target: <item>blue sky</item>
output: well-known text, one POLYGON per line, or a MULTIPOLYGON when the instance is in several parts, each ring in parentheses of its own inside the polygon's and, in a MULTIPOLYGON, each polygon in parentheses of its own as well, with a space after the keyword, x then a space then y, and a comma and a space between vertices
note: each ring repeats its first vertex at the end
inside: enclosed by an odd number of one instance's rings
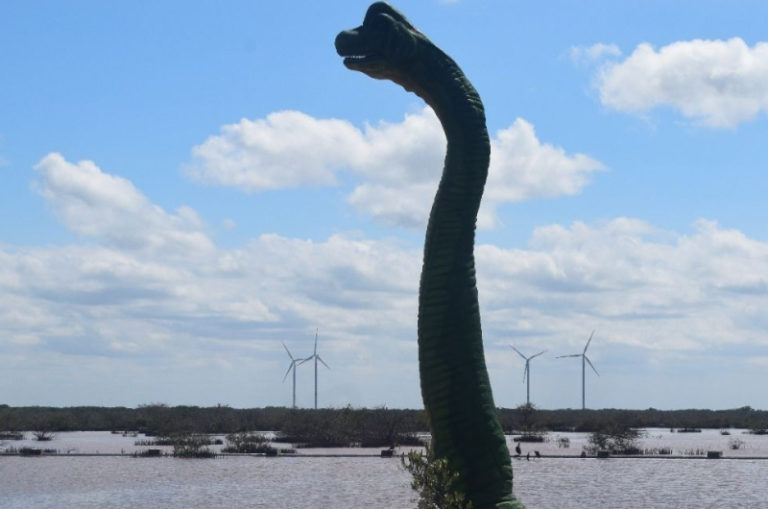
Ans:
MULTIPOLYGON (((368 2, 285 2, 3 2, 0 7, 0 345, 0 402, 18 405, 228 404, 240 407, 290 404, 290 379, 281 383, 289 362, 282 341, 299 357, 311 354, 315 329, 319 329, 320 353, 332 369, 320 372, 320 405, 420 407, 416 357, 416 299, 424 225, 442 165, 444 139, 431 111, 413 94, 344 69, 332 45, 337 31, 360 24, 368 2)), ((523 362, 508 345, 529 354, 549 350, 532 363, 531 399, 544 409, 580 406, 579 360, 554 357, 579 351, 595 329, 589 353, 601 376, 588 375, 587 405, 596 408, 768 407, 764 386, 768 361, 768 233, 763 194, 767 187, 768 46, 762 25, 768 5, 757 1, 531 2, 422 0, 395 5, 461 65, 484 99, 493 146, 491 170, 480 216, 476 248, 486 356, 498 406, 512 407, 524 403, 523 362)), ((297 403, 312 404, 312 372, 307 364, 298 369, 297 403)))

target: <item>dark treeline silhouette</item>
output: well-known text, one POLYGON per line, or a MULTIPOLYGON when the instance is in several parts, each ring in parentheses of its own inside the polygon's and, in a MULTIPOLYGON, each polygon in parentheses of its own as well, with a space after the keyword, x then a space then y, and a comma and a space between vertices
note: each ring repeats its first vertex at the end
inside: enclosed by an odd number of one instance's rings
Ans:
POLYGON ((166 436, 196 433, 228 434, 249 431, 280 431, 281 440, 313 446, 390 446, 419 443, 412 434, 427 428, 423 411, 381 408, 295 409, 276 407, 237 409, 224 405, 212 407, 180 406, 171 407, 164 404, 147 404, 137 408, 115 407, 12 407, 0 404, 0 432, 11 431, 45 430, 53 432, 70 431, 139 431, 149 435, 166 436))
MULTIPOLYGON (((164 436, 176 433, 212 433, 223 434, 255 430, 280 432, 288 438, 310 437, 314 441, 328 445, 353 443, 364 445, 402 444, 408 441, 413 433, 427 431, 424 410, 379 408, 293 409, 281 407, 238 409, 223 405, 211 407, 183 406, 169 406, 162 404, 146 404, 136 408, 118 407, 13 407, 0 404, 0 431, 18 431, 41 430, 54 432, 87 430, 94 431, 118 431, 129 430, 164 436)), ((590 410, 544 410, 523 406, 513 409, 498 409, 504 431, 574 431, 591 432, 605 429, 617 424, 635 428, 659 427, 664 428, 745 428, 755 430, 768 430, 768 411, 744 407, 726 410, 689 409, 685 410, 632 410, 612 409, 590 410)))
POLYGON ((506 431, 569 431, 592 432, 613 428, 617 426, 627 428, 712 428, 716 429, 729 428, 744 428, 754 430, 765 430, 768 426, 768 410, 755 410, 748 406, 734 409, 720 410, 695 409, 673 410, 660 410, 652 408, 641 410, 609 409, 591 410, 562 409, 558 410, 542 410, 523 405, 515 409, 500 409, 502 425, 506 431))

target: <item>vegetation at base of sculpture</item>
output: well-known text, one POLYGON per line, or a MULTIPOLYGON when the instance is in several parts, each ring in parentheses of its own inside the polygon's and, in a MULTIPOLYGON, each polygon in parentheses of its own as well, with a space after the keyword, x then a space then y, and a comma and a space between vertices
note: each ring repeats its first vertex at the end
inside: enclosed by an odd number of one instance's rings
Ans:
POLYGON ((495 407, 484 357, 474 259, 474 243, 477 215, 488 172, 490 146, 483 105, 477 92, 454 61, 407 21, 403 15, 385 3, 377 2, 370 6, 360 27, 339 33, 334 44, 346 67, 374 78, 390 80, 417 94, 434 110, 448 139, 444 168, 427 226, 419 294, 418 339, 421 388, 435 458, 445 461, 449 469, 456 473, 455 488, 463 493, 476 509, 522 508, 512 494, 512 470, 509 452, 495 407))
POLYGON ((412 475, 411 488, 420 494, 417 509, 472 509, 472 503, 468 501, 463 493, 456 489, 458 474, 449 468, 447 460, 435 458, 431 448, 427 445, 425 454, 418 451, 412 451, 401 458, 401 466, 412 475))

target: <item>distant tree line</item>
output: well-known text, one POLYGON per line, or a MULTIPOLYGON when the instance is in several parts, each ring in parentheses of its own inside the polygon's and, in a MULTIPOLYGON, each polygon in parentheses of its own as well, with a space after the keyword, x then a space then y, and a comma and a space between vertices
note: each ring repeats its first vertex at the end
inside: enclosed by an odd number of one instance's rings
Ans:
POLYGON ((641 410, 612 409, 586 410, 565 409, 557 410, 541 410, 531 406, 523 405, 514 409, 500 409, 500 420, 505 431, 566 431, 595 432, 620 426, 626 428, 709 428, 713 429, 734 428, 744 428, 752 430, 768 430, 768 410, 755 410, 748 406, 734 409, 720 410, 695 409, 673 410, 660 410, 652 408, 641 410))
MULTIPOLYGON (((145 404, 136 408, 118 407, 13 407, 0 404, 0 432, 40 430, 54 432, 86 430, 99 431, 136 431, 163 436, 179 433, 208 433, 225 434, 256 430, 279 432, 294 439, 305 437, 331 445, 336 443, 385 444, 395 445, 405 443, 415 433, 428 431, 424 410, 378 408, 294 409, 279 407, 237 409, 222 404, 213 407, 171 406, 163 404, 145 404)), ((504 431, 571 431, 594 432, 619 424, 625 427, 640 428, 654 427, 669 428, 745 428, 755 430, 768 430, 768 411, 755 410, 748 406, 729 410, 659 410, 651 408, 644 410, 605 409, 599 410, 543 410, 524 405, 513 409, 498 409, 504 431)))
POLYGON ((15 407, 0 404, 0 432, 43 430, 51 432, 78 431, 137 431, 150 435, 168 437, 177 435, 206 433, 229 434, 253 431, 279 431, 282 440, 316 446, 393 446, 416 442, 413 434, 427 429, 423 411, 381 408, 295 409, 276 407, 237 409, 224 405, 212 407, 182 406, 170 406, 163 404, 146 404, 136 408, 114 407, 15 407))

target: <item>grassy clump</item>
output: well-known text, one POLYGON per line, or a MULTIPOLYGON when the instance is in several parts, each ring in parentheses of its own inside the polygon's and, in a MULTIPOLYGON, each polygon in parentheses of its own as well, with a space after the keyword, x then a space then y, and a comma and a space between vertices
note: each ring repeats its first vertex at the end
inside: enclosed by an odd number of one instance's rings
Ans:
POLYGON ((204 435, 184 433, 174 433, 167 436, 161 436, 154 439, 144 440, 136 440, 133 445, 140 446, 175 446, 179 444, 182 445, 189 441, 190 437, 194 437, 195 441, 198 445, 222 445, 223 441, 220 439, 212 439, 204 435))
POLYGON ((217 455, 206 446, 211 444, 209 437, 193 434, 179 435, 175 437, 172 456, 180 458, 213 458, 217 455))
POLYGON ((19 448, 11 447, 4 450, 1 454, 8 455, 33 456, 40 456, 44 454, 58 454, 58 450, 54 449, 46 448, 48 449, 42 449, 30 447, 23 447, 19 448))
POLYGON ((54 439, 55 435, 53 432, 46 430, 41 430, 39 431, 33 431, 33 435, 37 441, 50 441, 54 439))
POLYGON ((163 457, 163 452, 159 449, 147 449, 133 453, 133 457, 163 457))
POLYGON ((263 453, 268 453, 270 449, 274 449, 269 445, 267 437, 261 434, 245 432, 228 434, 226 438, 227 442, 227 446, 222 449, 222 452, 231 453, 248 453, 252 454, 263 453))
POLYGON ((221 450, 225 453, 246 454, 264 454, 268 456, 277 456, 278 454, 290 454, 295 453, 295 449, 287 448, 282 448, 278 449, 271 445, 268 438, 262 434, 247 432, 240 432, 227 435, 226 439, 228 445, 221 450))

